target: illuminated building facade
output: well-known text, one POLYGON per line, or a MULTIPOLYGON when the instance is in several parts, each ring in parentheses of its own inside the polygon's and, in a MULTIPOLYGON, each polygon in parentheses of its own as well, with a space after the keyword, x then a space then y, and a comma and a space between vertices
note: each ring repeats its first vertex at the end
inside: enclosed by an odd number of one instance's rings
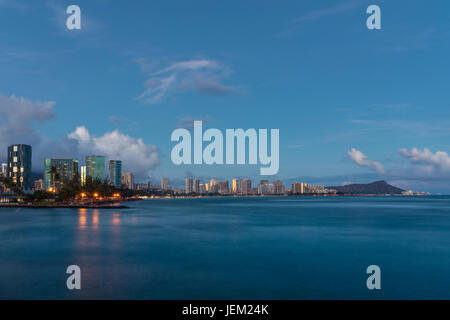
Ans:
POLYGON ((80 181, 82 186, 85 186, 86 184, 86 179, 87 175, 86 170, 86 166, 81 166, 80 171, 80 181))
POLYGON ((78 160, 72 159, 58 159, 44 158, 44 172, 43 176, 45 190, 49 190, 49 188, 54 188, 55 190, 59 190, 65 182, 70 181, 75 178, 78 179, 78 160))
POLYGON ((162 178, 161 181, 161 188, 162 190, 166 190, 169 189, 169 183, 167 178, 162 178))
POLYGON ((239 183, 238 179, 233 179, 232 182, 232 192, 233 194, 237 194, 239 191, 239 183))
POLYGON ((32 147, 28 145, 21 144, 19 145, 12 145, 8 147, 8 151, 7 176, 16 184, 23 189, 31 189, 32 187, 31 166, 32 168, 32 147))
POLYGON ((193 192, 193 180, 190 178, 186 178, 185 183, 185 192, 188 194, 193 192))
POLYGON ((118 160, 110 160, 109 163, 109 171, 110 181, 112 185, 116 188, 120 188, 121 186, 122 172, 122 161, 118 160))
POLYGON ((102 183, 105 179, 105 160, 104 156, 87 156, 86 159, 86 176, 88 177, 92 177, 93 180, 100 180, 102 183))

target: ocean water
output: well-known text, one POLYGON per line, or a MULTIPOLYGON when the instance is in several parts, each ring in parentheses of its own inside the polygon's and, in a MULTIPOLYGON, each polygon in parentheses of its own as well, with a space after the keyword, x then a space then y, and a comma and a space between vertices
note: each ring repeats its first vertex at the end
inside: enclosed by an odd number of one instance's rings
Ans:
POLYGON ((0 299, 416 299, 450 299, 450 197, 442 196, 425 197, 337 197, 169 199, 128 202, 129 209, 118 210, 30 209, 0 208, 0 299), (68 290, 66 286, 66 267, 77 264, 81 269, 81 290, 68 290), (368 290, 366 285, 368 265, 378 265, 381 269, 381 290, 368 290))

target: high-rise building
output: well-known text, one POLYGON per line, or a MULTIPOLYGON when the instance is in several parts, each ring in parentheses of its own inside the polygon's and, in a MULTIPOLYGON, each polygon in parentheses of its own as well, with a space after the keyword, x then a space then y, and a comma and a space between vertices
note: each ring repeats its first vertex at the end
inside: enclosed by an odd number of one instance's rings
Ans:
POLYGON ((267 193, 266 188, 264 186, 270 183, 269 182, 268 180, 261 180, 257 187, 257 191, 260 195, 261 194, 267 193))
POLYGON ((240 184, 241 188, 241 194, 246 195, 250 194, 252 190, 251 184, 251 180, 247 179, 243 179, 240 184))
POLYGON ((122 185, 125 185, 128 189, 133 190, 134 190, 134 175, 131 173, 122 173, 122 177, 121 181, 122 185))
POLYGON ((308 185, 306 183, 302 182, 298 183, 293 183, 292 186, 291 192, 294 194, 304 194, 308 185))
POLYGON ((8 159, 7 176, 16 184, 23 189, 31 189, 32 185, 31 173, 32 163, 32 147, 28 145, 21 144, 19 145, 12 145, 8 147, 8 159))
POLYGON ((1 166, 1 170, 0 175, 4 177, 7 177, 7 170, 8 164, 4 163, 2 163, 1 166))
POLYGON ((138 191, 149 191, 149 184, 147 183, 135 183, 134 185, 134 189, 138 191))
POLYGON ((54 190, 59 190, 65 182, 69 181, 75 178, 78 179, 78 160, 72 159, 58 159, 44 158, 44 172, 43 176, 45 190, 47 190, 51 187, 56 189, 54 190))
POLYGON ((220 181, 222 182, 218 182, 218 192, 221 194, 229 194, 229 182, 227 181, 220 181))
POLYGON ((275 181, 273 182, 274 188, 274 193, 277 194, 284 194, 285 192, 285 188, 283 184, 283 182, 278 180, 279 181, 275 181))
POLYGON ((91 176, 93 180, 99 179, 102 183, 105 179, 105 157, 103 156, 87 156, 86 159, 86 176, 90 178, 91 176))
POLYGON ((206 185, 204 184, 200 184, 199 187, 199 192, 200 194, 204 194, 208 191, 206 189, 206 185))
POLYGON ((237 194, 239 191, 239 183, 238 179, 233 179, 232 182, 232 192, 233 194, 237 194))
POLYGON ((114 187, 119 189, 121 187, 122 171, 122 161, 118 160, 110 160, 109 163, 109 169, 110 181, 111 183, 114 187))
POLYGON ((199 193, 200 191, 199 187, 200 183, 200 180, 198 179, 194 179, 193 182, 193 192, 195 193, 199 193))
POLYGON ((208 191, 211 193, 218 193, 219 189, 219 187, 218 183, 215 179, 211 179, 209 183, 208 191))
POLYGON ((162 190, 166 190, 169 189, 169 183, 167 178, 162 178, 161 181, 161 188, 162 190))
POLYGON ((44 181, 43 179, 38 179, 40 180, 35 180, 34 183, 34 189, 37 191, 41 191, 45 190, 45 186, 44 181))
POLYGON ((86 172, 86 166, 81 166, 80 171, 80 181, 82 186, 85 186, 86 182, 87 173, 86 172))
POLYGON ((264 184, 260 184, 258 187, 258 193, 264 195, 276 194, 275 193, 275 188, 274 184, 270 184, 266 183, 264 184))
POLYGON ((190 178, 186 178, 185 183, 185 193, 187 193, 188 194, 193 192, 193 180, 190 178))

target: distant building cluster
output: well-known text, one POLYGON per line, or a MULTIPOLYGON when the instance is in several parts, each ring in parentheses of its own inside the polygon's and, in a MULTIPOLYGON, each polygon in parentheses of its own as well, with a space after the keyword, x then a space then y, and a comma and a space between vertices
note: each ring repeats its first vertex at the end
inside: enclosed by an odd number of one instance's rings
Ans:
POLYGON ((256 186, 252 187, 252 181, 249 179, 232 179, 230 187, 229 181, 218 181, 212 178, 209 182, 201 183, 199 179, 185 178, 185 188, 181 192, 188 194, 210 194, 233 195, 276 195, 299 194, 335 194, 337 190, 328 189, 323 186, 317 186, 309 185, 305 182, 293 183, 291 189, 285 187, 282 181, 278 180, 271 183, 267 180, 261 180, 256 186))
POLYGON ((416 192, 412 190, 405 190, 407 191, 403 191, 401 194, 405 196, 427 196, 432 195, 428 192, 416 192))
MULTIPOLYGON (((85 157, 85 164, 80 167, 78 159, 68 159, 44 158, 43 174, 41 179, 33 181, 32 172, 32 146, 23 144, 16 145, 12 145, 7 148, 7 163, 1 163, 1 169, 0 176, 10 179, 16 186, 22 190, 38 190, 59 191, 66 182, 76 180, 85 186, 88 176, 94 180, 104 181, 109 178, 109 183, 117 188, 125 187, 132 190, 150 189, 151 183, 145 184, 145 188, 139 184, 135 184, 133 173, 122 172, 122 160, 109 160, 108 167, 108 172, 106 172, 105 161, 105 157, 100 155, 90 155, 85 157)), ((9 191, 4 184, 0 184, 0 192, 5 193, 9 191)))

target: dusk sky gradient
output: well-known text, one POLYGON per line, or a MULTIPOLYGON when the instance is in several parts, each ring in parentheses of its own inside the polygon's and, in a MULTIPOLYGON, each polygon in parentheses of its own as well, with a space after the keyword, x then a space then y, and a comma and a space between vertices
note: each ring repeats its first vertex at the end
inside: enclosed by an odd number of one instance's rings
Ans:
POLYGON ((34 171, 42 171, 42 157, 75 157, 84 163, 84 156, 95 152, 123 159, 125 170, 134 171, 142 181, 149 175, 156 184, 161 177, 168 177, 175 185, 189 175, 202 178, 231 179, 235 177, 249 177, 254 180, 306 181, 314 184, 341 185, 345 183, 365 183, 382 179, 402 188, 450 194, 450 1, 357 1, 353 0, 289 1, 122 1, 115 0, 39 1, 0 0, 0 161, 6 162, 6 145, 14 143, 32 143, 34 171), (259 166, 176 166, 171 163, 170 152, 175 143, 170 142, 171 131, 180 126, 191 127, 193 120, 203 120, 203 127, 223 130, 230 128, 280 129, 280 170, 278 176, 259 176, 259 166), (82 13, 82 30, 66 30, 66 7, 72 4, 80 5, 82 13), (371 4, 380 5, 382 14, 382 30, 368 30, 366 8, 371 4))

